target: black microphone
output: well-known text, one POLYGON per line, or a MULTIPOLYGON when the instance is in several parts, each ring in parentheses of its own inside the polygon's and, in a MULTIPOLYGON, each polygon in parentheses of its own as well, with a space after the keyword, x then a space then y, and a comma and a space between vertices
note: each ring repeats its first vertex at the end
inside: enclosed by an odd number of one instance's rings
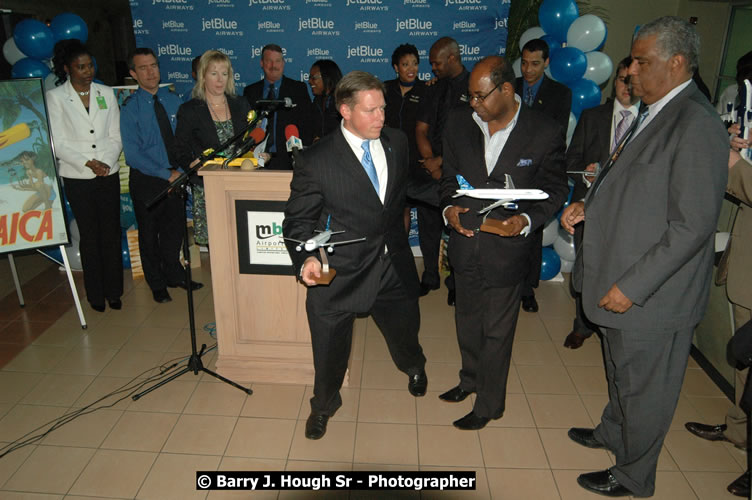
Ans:
POLYGON ((263 110, 274 111, 281 108, 290 109, 296 107, 297 105, 293 103, 291 98, 287 97, 283 99, 262 99, 255 101, 254 108, 258 110, 263 110))

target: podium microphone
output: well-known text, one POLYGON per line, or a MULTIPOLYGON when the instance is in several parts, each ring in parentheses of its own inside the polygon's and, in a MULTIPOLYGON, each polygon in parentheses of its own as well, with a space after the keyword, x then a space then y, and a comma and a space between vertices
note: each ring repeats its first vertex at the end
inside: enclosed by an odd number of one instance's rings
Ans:
POLYGON ((296 163, 299 152, 303 149, 303 145, 301 140, 299 137, 299 131, 297 126, 293 124, 288 124, 285 129, 286 145, 286 149, 288 153, 291 153, 293 166, 294 167, 296 163))

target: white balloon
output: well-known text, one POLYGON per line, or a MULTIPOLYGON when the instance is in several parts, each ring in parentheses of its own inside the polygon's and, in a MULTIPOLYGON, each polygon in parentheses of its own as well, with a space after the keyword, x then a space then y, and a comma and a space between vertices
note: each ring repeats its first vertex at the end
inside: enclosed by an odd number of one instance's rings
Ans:
POLYGON ((574 261, 570 261, 563 258, 560 258, 561 266, 559 271, 564 272, 571 273, 574 266, 574 261))
POLYGON ((553 244, 554 249, 561 259, 575 261, 576 253, 574 245, 574 237, 562 229, 559 229, 557 238, 553 244))
POLYGON ((587 65, 586 71, 583 77, 591 80, 598 85, 605 83, 610 77, 613 72, 613 64, 610 58, 603 52, 590 52, 586 53, 587 65))
POLYGON ((17 46, 15 42, 13 37, 9 37, 6 41, 3 46, 3 54, 8 63, 12 66, 18 61, 26 56, 17 46))
POLYGON ((543 239, 542 246, 544 247, 552 245, 558 237, 558 231, 560 223, 557 218, 553 218, 545 224, 543 231, 543 239))
POLYGON ((521 51, 527 42, 531 40, 540 38, 545 35, 545 31, 539 26, 535 26, 528 29, 521 35, 519 42, 519 47, 521 51))
POLYGON ((586 14, 576 19, 569 27, 567 33, 567 46, 577 48, 585 52, 589 52, 598 48, 605 39, 606 35, 606 24, 598 17, 591 14, 586 14))
POLYGON ((517 58, 513 63, 513 70, 516 78, 518 78, 522 77, 521 68, 521 58, 517 58))
POLYGON ((577 119, 575 115, 570 111, 567 130, 566 139, 566 143, 568 147, 570 143, 577 124, 577 119))

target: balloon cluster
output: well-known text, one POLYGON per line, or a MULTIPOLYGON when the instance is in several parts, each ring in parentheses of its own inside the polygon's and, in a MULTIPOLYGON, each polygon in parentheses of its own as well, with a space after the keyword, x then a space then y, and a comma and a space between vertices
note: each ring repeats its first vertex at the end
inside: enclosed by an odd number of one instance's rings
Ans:
POLYGON ((613 71, 613 63, 607 55, 600 51, 606 41, 607 31, 605 23, 597 16, 590 14, 580 16, 575 0, 544 0, 538 12, 539 26, 530 28, 523 33, 518 46, 523 47, 529 40, 540 38, 547 42, 550 50, 549 56, 550 62, 547 72, 548 76, 568 86, 572 92, 572 103, 567 138, 569 142, 582 110, 600 105, 601 91, 599 86, 607 82, 613 71))
POLYGON ((31 19, 24 19, 15 26, 13 36, 6 41, 3 46, 3 54, 8 63, 12 65, 11 78, 43 78, 47 89, 54 87, 55 75, 51 73, 52 65, 51 59, 55 43, 61 40, 74 38, 86 43, 88 36, 88 27, 81 17, 72 13, 61 13, 53 18, 49 26, 37 20, 31 19))
POLYGON ((573 268, 576 255, 573 236, 568 233, 561 227, 559 222, 563 209, 570 204, 573 192, 573 184, 570 180, 570 189, 568 197, 561 209, 544 225, 543 232, 543 248, 540 280, 549 280, 555 277, 560 271, 565 272, 571 272, 573 268))

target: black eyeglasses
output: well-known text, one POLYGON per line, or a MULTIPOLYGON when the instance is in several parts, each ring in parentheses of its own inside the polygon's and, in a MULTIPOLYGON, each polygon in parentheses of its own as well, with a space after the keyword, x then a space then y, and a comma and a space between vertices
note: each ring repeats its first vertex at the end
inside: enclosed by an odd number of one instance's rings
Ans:
POLYGON ((473 96, 470 98, 470 102, 476 101, 480 103, 482 103, 496 90, 500 87, 503 82, 498 83, 493 89, 483 96, 478 96, 480 95, 473 96))

